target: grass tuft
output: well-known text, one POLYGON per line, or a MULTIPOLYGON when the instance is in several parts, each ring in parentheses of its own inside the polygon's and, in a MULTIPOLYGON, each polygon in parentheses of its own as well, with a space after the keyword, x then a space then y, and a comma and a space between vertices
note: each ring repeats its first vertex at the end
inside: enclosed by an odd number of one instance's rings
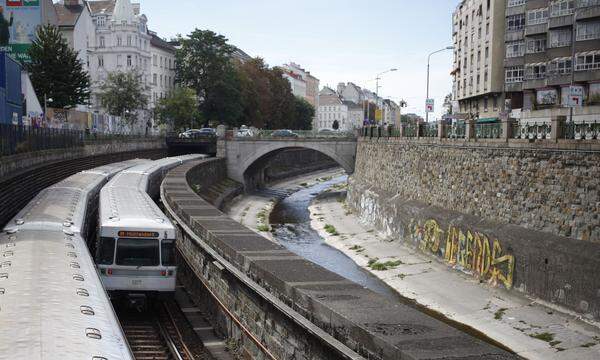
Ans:
POLYGON ((257 226, 257 230, 261 232, 269 232, 270 230, 269 226, 262 224, 257 226))
POLYGON ((529 335, 530 337, 550 343, 554 340, 554 334, 546 332, 542 333, 531 334, 529 335))
POLYGON ((326 224, 324 228, 327 233, 334 236, 338 236, 339 234, 334 226, 329 224, 326 224))
POLYGON ((506 308, 501 308, 495 312, 494 317, 497 320, 501 320, 503 317, 505 313, 508 309, 506 308))
POLYGON ((372 270, 379 271, 385 271, 394 268, 404 263, 400 260, 391 261, 383 262, 379 262, 376 260, 373 262, 369 261, 369 266, 372 270))

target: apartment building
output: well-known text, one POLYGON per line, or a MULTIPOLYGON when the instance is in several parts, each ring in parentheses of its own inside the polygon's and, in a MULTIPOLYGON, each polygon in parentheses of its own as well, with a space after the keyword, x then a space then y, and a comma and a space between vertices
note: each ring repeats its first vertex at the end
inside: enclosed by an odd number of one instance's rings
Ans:
POLYGON ((583 104, 574 108, 574 121, 580 122, 600 120, 600 0, 507 0, 505 19, 506 23, 505 48, 505 91, 513 109, 520 109, 522 123, 544 121, 548 123, 553 116, 570 114, 569 102, 572 84, 583 93, 583 104))
POLYGON ((497 121, 504 103, 504 68, 503 63, 505 46, 504 42, 505 22, 505 0, 462 0, 453 14, 454 67, 452 72, 453 80, 453 99, 458 102, 458 117, 471 117, 476 118, 481 122, 488 122, 497 121))

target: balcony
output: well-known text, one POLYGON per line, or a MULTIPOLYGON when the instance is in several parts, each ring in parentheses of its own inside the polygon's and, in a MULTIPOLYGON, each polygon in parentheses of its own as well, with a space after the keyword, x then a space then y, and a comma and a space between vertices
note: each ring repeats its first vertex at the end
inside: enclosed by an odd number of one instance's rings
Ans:
POLYGON ((504 62, 504 66, 506 67, 521 66, 525 64, 525 58, 526 57, 523 56, 519 57, 505 58, 504 62))
POLYGON ((517 82, 513 83, 506 83, 505 86, 505 91, 508 92, 521 92, 523 88, 521 82, 517 82))
POLYGON ((543 24, 528 25, 525 29, 525 36, 531 36, 533 35, 546 33, 548 30, 548 23, 541 23, 543 24))
POLYGON ((546 79, 544 78, 532 78, 524 81, 522 85, 523 90, 528 89, 534 89, 541 88, 547 86, 546 83, 546 79))
POLYGON ((524 38, 524 32, 523 28, 518 30, 507 30, 505 34, 505 41, 508 42, 523 40, 524 38))
POLYGON ((577 14, 577 18, 578 20, 589 19, 593 18, 600 17, 600 1, 597 1, 597 5, 578 9, 577 14))
POLYGON ((505 14, 508 18, 508 16, 521 14, 525 14, 526 9, 526 5, 524 3, 523 5, 508 7, 507 6, 505 14))
POLYGON ((564 15, 550 18, 548 24, 548 28, 552 29, 553 28, 557 28, 571 26, 573 25, 573 18, 572 14, 570 15, 564 15))

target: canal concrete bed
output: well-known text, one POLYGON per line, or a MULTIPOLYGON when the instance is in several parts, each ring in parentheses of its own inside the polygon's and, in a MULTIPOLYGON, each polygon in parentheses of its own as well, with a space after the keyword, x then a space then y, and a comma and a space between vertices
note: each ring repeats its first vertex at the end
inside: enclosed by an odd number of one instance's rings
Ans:
MULTIPOLYGON (((168 174, 162 186, 161 196, 168 213, 177 222, 182 235, 178 245, 180 253, 197 278, 194 282, 189 276, 184 286, 193 288, 204 284, 229 315, 216 314, 217 322, 228 337, 236 338, 248 354, 258 355, 262 343, 277 359, 344 359, 365 357, 371 359, 512 359, 516 356, 473 337, 406 305, 392 301, 319 266, 293 253, 246 228, 219 211, 200 196, 207 187, 225 177, 226 164, 224 159, 207 159, 178 167, 168 174)), ((198 289, 195 294, 206 294, 206 290, 198 289)))

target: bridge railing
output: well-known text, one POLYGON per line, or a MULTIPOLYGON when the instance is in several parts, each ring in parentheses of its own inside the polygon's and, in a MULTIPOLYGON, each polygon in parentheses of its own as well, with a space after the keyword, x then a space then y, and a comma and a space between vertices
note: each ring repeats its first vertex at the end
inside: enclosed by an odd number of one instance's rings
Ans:
POLYGON ((241 139, 247 138, 266 139, 271 139, 275 138, 280 139, 291 139, 295 138, 310 139, 352 139, 357 137, 356 133, 352 131, 329 131, 307 130, 291 130, 288 132, 281 132, 281 130, 254 130, 256 131, 242 132, 232 131, 230 137, 241 139))

